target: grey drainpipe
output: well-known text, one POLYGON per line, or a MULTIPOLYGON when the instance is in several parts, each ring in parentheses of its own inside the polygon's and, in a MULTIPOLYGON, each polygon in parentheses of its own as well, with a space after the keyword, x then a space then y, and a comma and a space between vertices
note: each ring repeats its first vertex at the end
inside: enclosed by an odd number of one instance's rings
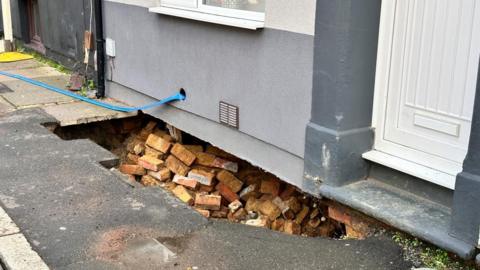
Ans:
POLYGON ((97 95, 96 93, 97 98, 105 97, 105 71, 104 67, 105 59, 104 44, 103 27, 102 4, 102 0, 94 0, 95 19, 96 41, 97 63, 96 62, 97 70, 97 95))

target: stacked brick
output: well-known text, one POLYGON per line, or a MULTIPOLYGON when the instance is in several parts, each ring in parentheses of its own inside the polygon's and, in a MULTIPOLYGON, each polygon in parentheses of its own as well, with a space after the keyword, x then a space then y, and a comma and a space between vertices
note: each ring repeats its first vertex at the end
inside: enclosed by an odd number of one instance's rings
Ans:
POLYGON ((284 183, 274 176, 259 169, 211 145, 199 145, 183 144, 172 137, 169 132, 158 128, 156 122, 152 121, 127 140, 126 148, 127 152, 119 169, 123 173, 129 175, 130 179, 140 182, 145 186, 160 186, 168 190, 185 203, 195 208, 199 213, 208 218, 225 218, 231 221, 259 227, 263 227, 290 234, 312 236, 333 236, 338 229, 338 223, 328 218, 328 209, 317 200, 300 193, 294 186, 284 183))

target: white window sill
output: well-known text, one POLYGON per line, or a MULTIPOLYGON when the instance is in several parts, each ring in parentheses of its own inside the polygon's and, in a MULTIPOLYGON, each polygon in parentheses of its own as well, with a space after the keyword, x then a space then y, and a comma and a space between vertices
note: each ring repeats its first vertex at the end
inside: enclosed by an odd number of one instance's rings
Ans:
POLYGON ((211 14, 202 12, 183 9, 178 8, 162 7, 153 7, 148 9, 151 12, 184 18, 200 21, 218 24, 236 27, 254 30, 264 28, 264 22, 237 18, 211 14))

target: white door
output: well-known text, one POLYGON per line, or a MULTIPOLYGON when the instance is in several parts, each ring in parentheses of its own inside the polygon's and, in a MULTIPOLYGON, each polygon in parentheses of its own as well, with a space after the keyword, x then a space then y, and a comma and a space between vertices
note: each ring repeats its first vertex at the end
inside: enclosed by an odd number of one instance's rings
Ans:
POLYGON ((376 128, 375 150, 380 153, 375 160, 389 159, 396 168, 449 188, 454 188, 455 175, 460 172, 468 147, 480 52, 480 0, 383 0, 375 95, 374 124, 376 128))

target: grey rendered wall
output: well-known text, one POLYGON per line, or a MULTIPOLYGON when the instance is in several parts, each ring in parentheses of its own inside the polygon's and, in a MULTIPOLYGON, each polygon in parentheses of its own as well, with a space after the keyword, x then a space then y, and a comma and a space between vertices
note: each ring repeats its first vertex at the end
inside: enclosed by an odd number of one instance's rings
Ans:
MULTIPOLYGON (((310 117, 312 80, 313 50, 313 35, 267 28, 262 30, 254 31, 217 25, 151 13, 146 8, 107 1, 105 5, 105 36, 114 39, 116 43, 116 56, 114 60, 114 67, 109 74, 114 82, 158 99, 168 96, 181 87, 186 89, 188 96, 187 101, 175 105, 180 109, 217 122, 218 118, 218 104, 221 99, 240 107, 240 131, 301 158, 304 152, 305 134, 305 127, 310 117)), ((308 32, 308 28, 301 28, 308 32)))

